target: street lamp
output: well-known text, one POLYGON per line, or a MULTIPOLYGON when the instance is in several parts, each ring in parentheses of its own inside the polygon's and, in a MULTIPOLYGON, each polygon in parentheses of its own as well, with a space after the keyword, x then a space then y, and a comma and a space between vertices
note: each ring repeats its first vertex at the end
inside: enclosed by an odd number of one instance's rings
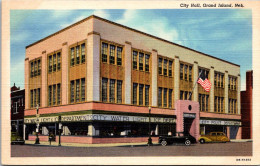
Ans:
POLYGON ((151 107, 149 107, 149 132, 148 145, 149 146, 153 145, 151 137, 151 116, 150 118, 151 111, 151 107))
POLYGON ((40 126, 39 120, 39 116, 38 111, 39 113, 39 106, 37 103, 36 117, 36 135, 35 144, 40 144, 38 135, 39 129, 39 124, 40 126))
POLYGON ((59 142, 58 146, 61 146, 61 131, 62 127, 61 120, 61 116, 58 117, 59 125, 59 142))

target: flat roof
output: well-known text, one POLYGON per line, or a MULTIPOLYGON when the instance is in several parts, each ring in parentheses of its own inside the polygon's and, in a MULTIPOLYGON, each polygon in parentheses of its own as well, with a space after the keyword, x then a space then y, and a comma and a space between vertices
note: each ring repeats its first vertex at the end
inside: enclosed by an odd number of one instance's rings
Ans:
POLYGON ((90 19, 91 18, 95 18, 108 23, 113 24, 117 26, 122 27, 135 32, 151 37, 155 39, 157 39, 170 44, 174 45, 190 50, 204 55, 221 61, 234 65, 240 67, 240 65, 224 60, 207 54, 190 48, 185 46, 180 45, 170 41, 160 38, 144 32, 128 27, 118 23, 113 22, 109 20, 99 17, 95 15, 92 15, 79 21, 67 27, 48 36, 33 43, 27 46, 26 45, 26 49, 49 38, 58 34, 62 32, 79 24, 90 19))

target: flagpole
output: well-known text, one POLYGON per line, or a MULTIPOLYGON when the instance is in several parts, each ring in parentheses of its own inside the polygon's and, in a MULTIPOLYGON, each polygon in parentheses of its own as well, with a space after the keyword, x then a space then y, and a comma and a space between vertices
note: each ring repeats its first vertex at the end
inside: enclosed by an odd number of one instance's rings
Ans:
POLYGON ((202 72, 202 69, 201 72, 200 72, 198 77, 194 85, 191 93, 190 92, 189 100, 190 100, 196 85, 198 80, 199 79, 202 72))

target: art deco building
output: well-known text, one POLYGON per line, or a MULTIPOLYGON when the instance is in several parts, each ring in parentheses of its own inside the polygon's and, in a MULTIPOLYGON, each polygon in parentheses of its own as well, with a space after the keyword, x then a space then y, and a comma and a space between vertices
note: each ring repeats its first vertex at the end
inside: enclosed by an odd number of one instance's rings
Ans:
MULTIPOLYGON (((232 139, 241 138, 240 91, 240 66, 235 64, 145 33, 93 15, 53 34, 26 47, 25 68, 25 130, 30 140, 35 138, 34 134, 36 127, 36 107, 39 103, 40 141, 47 140, 50 133, 57 134, 58 124, 58 116, 61 116, 62 128, 62 142, 96 143, 113 142, 136 142, 147 141, 149 116, 149 105, 151 109, 151 128, 154 141, 158 135, 166 134, 170 131, 174 133, 176 129, 176 100, 188 100, 198 77, 198 73, 203 72, 212 84, 210 92, 206 92, 199 84, 196 85, 190 99, 199 103, 200 135, 213 131, 223 131, 232 139)), ((184 132, 190 132, 190 124, 193 120, 192 116, 184 119, 184 132)))

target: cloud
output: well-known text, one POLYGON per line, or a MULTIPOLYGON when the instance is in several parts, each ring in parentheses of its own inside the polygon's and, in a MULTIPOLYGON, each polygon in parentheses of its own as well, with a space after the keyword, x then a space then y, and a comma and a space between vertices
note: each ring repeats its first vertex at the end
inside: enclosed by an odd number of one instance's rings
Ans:
POLYGON ((104 10, 103 10, 97 9, 99 10, 94 10, 93 14, 100 17, 107 19, 111 18, 110 17, 110 15, 104 10))
POLYGON ((73 10, 52 10, 51 16, 53 16, 50 18, 55 19, 60 19, 68 17, 72 15, 73 14, 73 10))
POLYGON ((12 44, 19 43, 20 42, 24 43, 24 41, 25 41, 30 37, 29 33, 25 32, 27 31, 21 31, 23 32, 20 31, 18 32, 14 32, 11 36, 12 44))
POLYGON ((24 87, 24 61, 22 60, 17 63, 11 63, 11 79, 10 81, 11 87, 15 82, 16 86, 20 86, 21 89, 25 88, 24 87))
POLYGON ((164 17, 151 17, 151 12, 144 10, 141 11, 137 10, 126 10, 123 15, 124 16, 120 19, 116 20, 116 22, 144 32, 167 40, 174 42, 173 41, 181 42, 178 39, 178 32, 175 27, 170 26, 168 18, 164 17), (146 18, 151 18, 153 19, 148 19, 146 18))

